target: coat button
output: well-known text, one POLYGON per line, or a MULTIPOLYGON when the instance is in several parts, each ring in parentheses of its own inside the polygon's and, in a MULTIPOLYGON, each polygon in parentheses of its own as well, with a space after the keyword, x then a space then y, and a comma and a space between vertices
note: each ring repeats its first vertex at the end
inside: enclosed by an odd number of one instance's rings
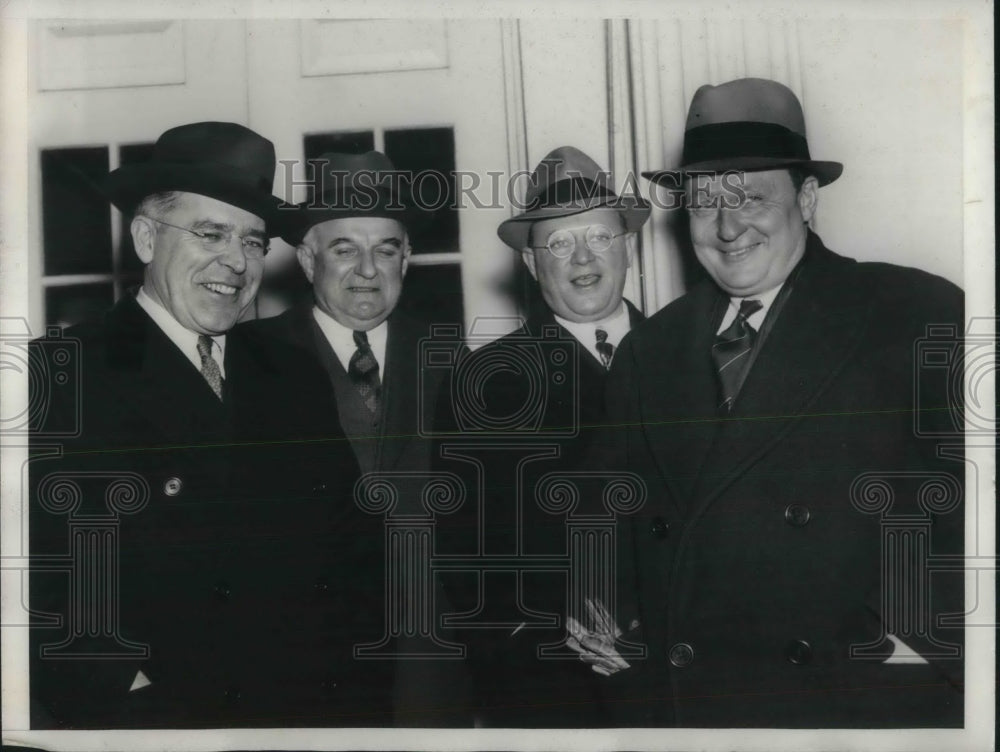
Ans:
POLYGON ((812 649, 809 643, 804 640, 792 640, 786 645, 785 652, 786 657, 792 664, 799 665, 804 665, 810 662, 812 657, 812 649))
POLYGON ((656 516, 651 523, 651 531, 654 536, 662 540, 667 537, 669 529, 669 525, 662 517, 656 516))
POLYGON ((327 490, 327 486, 324 482, 316 485, 312 489, 312 493, 322 493, 327 490))
POLYGON ((335 677, 326 677, 321 683, 321 687, 324 692, 328 693, 332 693, 337 690, 338 684, 335 677))
POLYGON ((329 590, 329 581, 325 578, 320 578, 315 581, 314 585, 314 589, 318 592, 325 592, 329 590))
POLYGON ((183 485, 182 481, 176 477, 169 477, 164 484, 164 493, 168 496, 175 496, 179 494, 183 485))
POLYGON ((224 602, 229 600, 231 593, 229 585, 224 581, 220 581, 213 586, 213 590, 218 600, 224 602))
POLYGON ((241 696, 241 690, 237 687, 229 687, 223 693, 226 701, 232 703, 233 703, 239 700, 241 696))
POLYGON ((669 659, 672 664, 678 668, 682 668, 690 665, 694 657, 694 649, 687 643, 677 643, 670 648, 669 655, 669 659))
POLYGON ((808 508, 802 505, 796 504, 790 504, 785 509, 784 516, 787 523, 795 527, 803 527, 810 521, 811 514, 808 508))

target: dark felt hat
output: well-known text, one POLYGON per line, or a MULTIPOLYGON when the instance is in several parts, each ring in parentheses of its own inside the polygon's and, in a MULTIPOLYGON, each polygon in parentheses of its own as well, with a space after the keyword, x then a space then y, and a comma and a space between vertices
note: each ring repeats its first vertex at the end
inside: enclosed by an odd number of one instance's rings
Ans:
POLYGON ((643 172, 643 176, 655 182, 678 187, 686 173, 715 173, 733 170, 748 171, 798 167, 815 176, 821 186, 831 183, 841 175, 844 166, 837 162, 813 160, 809 151, 802 107, 796 95, 787 87, 775 81, 756 78, 743 78, 716 86, 706 85, 699 88, 693 96, 686 123, 681 166, 673 169, 643 172))
POLYGON ((564 146, 553 150, 543 158, 530 177, 525 197, 526 211, 502 223, 498 228, 498 235, 506 244, 519 251, 527 247, 531 224, 541 220, 574 215, 596 208, 607 207, 617 209, 621 213, 628 232, 637 231, 650 215, 650 206, 637 196, 619 196, 607 185, 608 176, 593 159, 575 147, 564 146))
POLYGON ((101 187, 106 196, 126 214, 132 214, 139 203, 150 194, 168 191, 183 191, 207 196, 241 208, 263 218, 271 231, 278 205, 283 202, 271 194, 276 165, 275 150, 272 142, 242 125, 223 122, 200 122, 175 127, 163 133, 154 145, 152 157, 147 162, 125 165, 111 172, 104 180, 101 187))
POLYGON ((311 196, 293 208, 281 210, 280 235, 290 245, 298 245, 311 227, 329 220, 358 216, 380 217, 398 220, 410 231, 425 224, 432 214, 415 206, 403 173, 396 170, 392 162, 385 154, 374 150, 361 154, 329 152, 312 161, 311 179, 307 183, 311 196))

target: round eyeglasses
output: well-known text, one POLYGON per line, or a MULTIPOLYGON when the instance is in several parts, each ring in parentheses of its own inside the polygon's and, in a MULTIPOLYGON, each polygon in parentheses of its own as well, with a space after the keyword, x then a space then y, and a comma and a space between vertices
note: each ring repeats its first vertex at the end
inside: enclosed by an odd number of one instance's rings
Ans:
MULTIPOLYGON (((549 235, 546 245, 542 246, 532 246, 533 249, 545 249, 558 259, 564 259, 569 257, 574 253, 576 246, 576 232, 584 228, 574 228, 557 230, 549 235)), ((626 232, 615 233, 607 226, 598 224, 587 226, 584 237, 586 248, 595 253, 605 253, 612 247, 614 240, 627 234, 626 232)))
POLYGON ((205 249, 214 252, 222 252, 228 248, 234 237, 238 237, 240 241, 245 255, 251 259, 261 259, 266 255, 269 249, 269 242, 264 238, 258 235, 235 236, 231 230, 218 229, 204 230, 197 230, 172 224, 159 219, 147 216, 146 218, 163 225, 189 233, 197 238, 205 249))

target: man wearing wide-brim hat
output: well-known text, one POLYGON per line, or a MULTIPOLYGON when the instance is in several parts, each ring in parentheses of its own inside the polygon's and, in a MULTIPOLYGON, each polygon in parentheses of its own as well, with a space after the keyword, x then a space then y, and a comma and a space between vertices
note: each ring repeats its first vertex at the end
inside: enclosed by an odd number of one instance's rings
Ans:
MULTIPOLYGON (((363 473, 396 489, 395 514, 426 515, 423 497, 429 478, 432 441, 422 436, 420 416, 435 409, 445 369, 422 370, 421 341, 431 335, 431 323, 398 308, 411 255, 410 234, 431 218, 411 197, 406 174, 397 170, 388 156, 376 150, 360 154, 328 152, 313 161, 305 200, 281 216, 280 236, 296 249, 297 260, 311 287, 311 299, 275 317, 254 322, 249 326, 296 346, 316 359, 326 372, 327 388, 337 407, 324 418, 343 427, 363 473)), ((395 669, 395 723, 410 726, 465 725, 466 681, 462 661, 432 658, 436 647, 412 633, 412 624, 399 640, 386 641, 381 660, 360 662, 376 670, 385 664, 395 669), (407 656, 393 664, 392 653, 407 656), (426 660, 412 660, 413 654, 422 654, 426 660)), ((376 644, 390 626, 370 634, 358 644, 376 644)), ((437 615, 447 610, 440 592, 434 597, 437 615)), ((373 613, 388 621, 390 615, 380 603, 373 613)), ((385 579, 374 583, 378 595, 387 594, 385 579)), ((368 573, 341 573, 345 581, 368 573)), ((426 604, 408 601, 407 608, 423 608, 426 604)))
MULTIPOLYGON (((484 455, 484 508, 486 552, 515 554, 509 541, 520 540, 520 553, 565 556, 565 518, 543 512, 534 499, 534 488, 545 473, 582 469, 584 459, 599 442, 604 419, 604 391, 608 370, 628 332, 645 317, 623 295, 627 272, 636 258, 639 231, 651 212, 647 204, 637 196, 616 193, 609 174, 584 152, 569 145, 549 151, 531 174, 522 211, 499 225, 498 236, 520 257, 537 284, 545 308, 529 317, 519 329, 477 350, 458 372, 470 376, 451 404, 464 415, 455 416, 458 430, 469 427, 470 413, 475 413, 476 440, 530 447, 540 444, 558 448, 558 455, 526 464, 515 478, 514 466, 502 452, 484 455)), ((565 637, 566 581, 558 571, 521 576, 521 601, 513 598, 502 573, 489 573, 483 598, 490 615, 508 628, 467 630, 471 663, 476 675, 479 724, 496 727, 594 726, 608 723, 596 688, 596 678, 579 662, 538 658, 537 647, 565 637), (558 615, 559 622, 539 629, 538 612, 558 615)), ((475 609, 475 592, 455 595, 463 608, 475 609)), ((450 521, 457 531, 475 529, 475 521, 450 521)), ((461 513, 471 514, 473 505, 468 503, 461 513)), ((457 462, 450 470, 462 472, 457 462)))
MULTIPOLYGON (((254 301, 280 201, 271 194, 276 159, 272 142, 238 123, 202 122, 174 127, 158 137, 150 161, 119 167, 100 186, 130 221, 131 239, 144 266, 142 286, 122 297, 102 320, 69 328, 61 339, 37 344, 40 353, 65 340, 78 342, 78 380, 70 389, 39 391, 32 399, 49 400, 50 415, 74 415, 79 435, 58 439, 64 453, 32 464, 31 553, 62 558, 76 550, 73 577, 39 568, 32 572, 32 607, 62 617, 62 626, 32 630, 32 727, 57 728, 165 728, 360 725, 387 721, 389 681, 378 687, 369 670, 360 682, 352 652, 364 597, 380 603, 380 588, 318 588, 344 568, 360 569, 379 565, 382 529, 354 510, 351 491, 359 470, 341 431, 318 417, 334 409, 321 369, 295 349, 234 325, 254 301), (54 478, 79 496, 72 510, 49 488, 54 478), (70 526, 83 545, 71 549, 70 526)), ((45 440, 43 425, 32 441, 45 440)))
POLYGON ((840 163, 815 160, 809 151, 801 106, 792 91, 775 81, 750 78, 697 89, 689 110, 681 165, 674 169, 643 174, 670 190, 684 189, 693 250, 710 278, 636 328, 616 357, 608 388, 610 420, 620 427, 609 466, 639 472, 649 486, 644 509, 624 522, 617 625, 636 623, 650 656, 643 662, 618 658, 607 635, 576 632, 586 658, 627 701, 616 703, 633 725, 808 727, 957 726, 963 722, 960 614, 964 611, 960 576, 937 574, 930 583, 924 554, 962 554, 961 462, 937 456, 942 437, 963 441, 946 381, 927 382, 916 354, 929 325, 951 325, 956 338, 963 332, 963 294, 955 285, 919 270, 881 263, 860 263, 829 250, 808 226, 819 205, 819 188, 841 176, 840 163))

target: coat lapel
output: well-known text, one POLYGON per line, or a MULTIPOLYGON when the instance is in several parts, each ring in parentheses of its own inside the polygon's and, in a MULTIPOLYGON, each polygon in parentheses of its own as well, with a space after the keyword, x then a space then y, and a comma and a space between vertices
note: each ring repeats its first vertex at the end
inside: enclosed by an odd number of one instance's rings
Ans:
POLYGON ((640 417, 648 447, 676 501, 682 506, 687 504, 701 467, 711 448, 717 426, 717 379, 711 357, 715 325, 727 301, 712 283, 697 286, 682 303, 689 309, 671 320, 683 322, 683 326, 671 326, 667 329, 645 329, 637 346, 640 365, 648 362, 652 367, 641 369, 639 403, 640 417))
POLYGON ((811 236, 810 246, 800 274, 761 349, 745 382, 731 414, 720 421, 716 439, 698 477, 695 495, 699 505, 708 504, 726 487, 741 476, 787 432, 801 416, 807 414, 837 375, 861 340, 870 307, 864 292, 844 282, 843 270, 851 261, 840 258, 825 249, 815 236, 811 236))
POLYGON ((122 300, 108 315, 108 350, 109 366, 116 371, 134 374, 134 379, 127 379, 122 383, 135 385, 134 394, 130 395, 130 406, 159 428, 163 445, 197 436, 199 441, 224 441, 228 436, 229 430, 227 409, 215 396, 200 373, 139 306, 131 296, 122 300))
POLYGON ((417 438, 414 434, 418 425, 418 412, 423 394, 419 394, 420 382, 418 370, 420 366, 419 338, 428 334, 419 332, 419 326, 395 313, 388 321, 388 338, 386 350, 386 362, 383 369, 385 376, 383 392, 385 397, 383 406, 384 414, 381 436, 380 468, 384 470, 393 470, 409 443, 417 438))

